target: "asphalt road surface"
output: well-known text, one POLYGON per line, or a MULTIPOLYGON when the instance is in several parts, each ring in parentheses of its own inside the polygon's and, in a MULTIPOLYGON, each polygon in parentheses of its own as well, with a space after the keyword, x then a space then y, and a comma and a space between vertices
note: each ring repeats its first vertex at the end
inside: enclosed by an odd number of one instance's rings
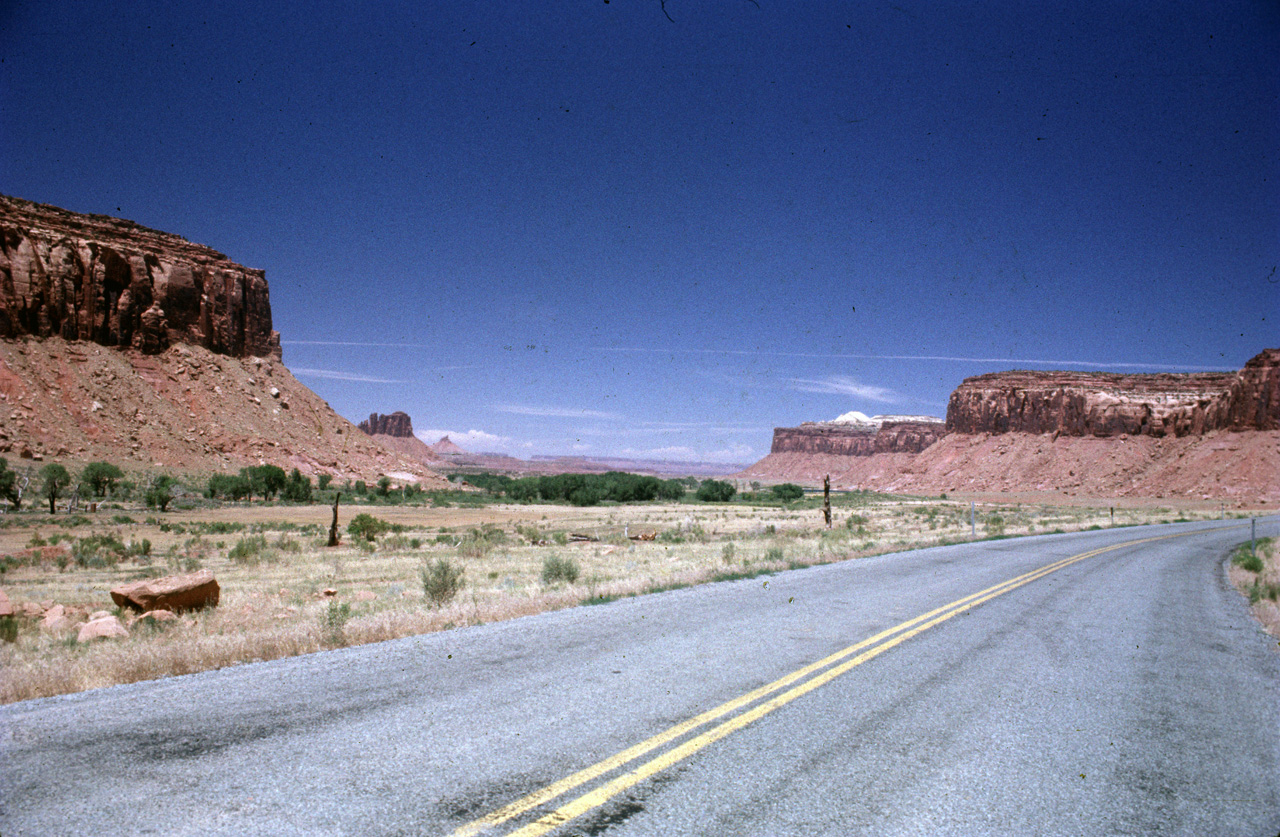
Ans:
MULTIPOLYGON (((480 834, 841 835, 854 834, 1275 835, 1280 832, 1280 648, 1255 625, 1242 598, 1226 583, 1224 558, 1232 545, 1248 538, 1248 522, 1230 521, 1133 528, 975 543, 878 557, 567 610, 509 622, 0 707, 0 834, 480 834)), ((1280 520, 1259 521, 1259 534, 1277 535, 1280 520)))

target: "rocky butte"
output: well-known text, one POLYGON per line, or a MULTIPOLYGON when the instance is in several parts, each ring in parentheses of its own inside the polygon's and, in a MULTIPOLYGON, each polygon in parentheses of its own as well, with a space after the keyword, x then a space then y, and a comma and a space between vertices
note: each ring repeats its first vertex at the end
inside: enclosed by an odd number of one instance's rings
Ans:
POLYGON ((357 427, 369 435, 384 435, 402 438, 414 437, 410 416, 401 411, 397 411, 388 415, 372 413, 368 419, 360 422, 357 427))
POLYGON ((440 463, 442 457, 414 434, 410 416, 402 411, 397 411, 387 415, 372 413, 367 420, 361 421, 358 426, 364 433, 374 438, 385 447, 428 464, 440 463))
POLYGON ((268 287, 263 272, 236 264, 220 253, 180 237, 107 216, 81 214, 12 197, 0 196, 0 338, 53 336, 117 347, 131 347, 153 355, 173 345, 189 344, 234 357, 280 357, 279 335, 272 328, 268 287))

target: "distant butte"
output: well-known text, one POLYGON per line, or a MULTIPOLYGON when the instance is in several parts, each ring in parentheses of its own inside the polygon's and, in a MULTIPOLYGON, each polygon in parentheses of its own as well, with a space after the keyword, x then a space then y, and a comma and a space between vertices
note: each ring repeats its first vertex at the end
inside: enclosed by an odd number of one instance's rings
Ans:
POLYGON ((447 434, 435 443, 430 446, 432 450, 438 454, 445 456, 456 456, 465 455, 469 453, 451 440, 447 434))

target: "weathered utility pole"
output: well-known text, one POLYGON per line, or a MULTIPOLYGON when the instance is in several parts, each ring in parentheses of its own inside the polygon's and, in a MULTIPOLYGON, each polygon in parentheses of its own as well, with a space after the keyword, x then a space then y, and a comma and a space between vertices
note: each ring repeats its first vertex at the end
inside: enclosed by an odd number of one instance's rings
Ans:
POLYGON ((329 532, 328 547, 338 547, 340 539, 338 528, 338 512, 341 493, 340 491, 336 493, 335 500, 333 507, 333 514, 331 526, 329 532))
POLYGON ((832 516, 830 502, 830 480, 829 475, 825 475, 823 489, 823 511, 825 522, 826 529, 832 529, 832 516))

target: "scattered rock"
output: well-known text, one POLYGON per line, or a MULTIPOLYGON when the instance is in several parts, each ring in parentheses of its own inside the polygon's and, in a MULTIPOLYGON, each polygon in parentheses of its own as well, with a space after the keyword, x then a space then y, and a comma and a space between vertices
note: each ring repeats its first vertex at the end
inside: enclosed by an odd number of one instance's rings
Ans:
POLYGON ((353 597, 355 601, 365 602, 366 601, 372 601, 378 599, 377 594, 372 591, 366 590, 361 590, 355 592, 353 597))
POLYGON ((81 626, 76 639, 79 644, 100 639, 119 639, 128 638, 129 632, 115 615, 108 615, 102 618, 92 620, 81 626))
POLYGON ((178 613, 217 605, 220 597, 220 588, 212 573, 206 569, 190 574, 143 580, 112 589, 110 595, 119 607, 128 607, 140 612, 163 609, 178 613))
POLYGON ((177 615, 169 610, 160 609, 145 612, 136 616, 129 620, 128 627, 131 628, 138 624, 142 624, 151 627, 155 627, 165 623, 178 621, 177 615))
POLYGON ((8 617, 15 616, 15 609, 4 590, 0 589, 0 617, 8 617))
POLYGON ((335 597, 338 592, 335 588, 327 588, 322 591, 322 596, 327 597, 335 597))

